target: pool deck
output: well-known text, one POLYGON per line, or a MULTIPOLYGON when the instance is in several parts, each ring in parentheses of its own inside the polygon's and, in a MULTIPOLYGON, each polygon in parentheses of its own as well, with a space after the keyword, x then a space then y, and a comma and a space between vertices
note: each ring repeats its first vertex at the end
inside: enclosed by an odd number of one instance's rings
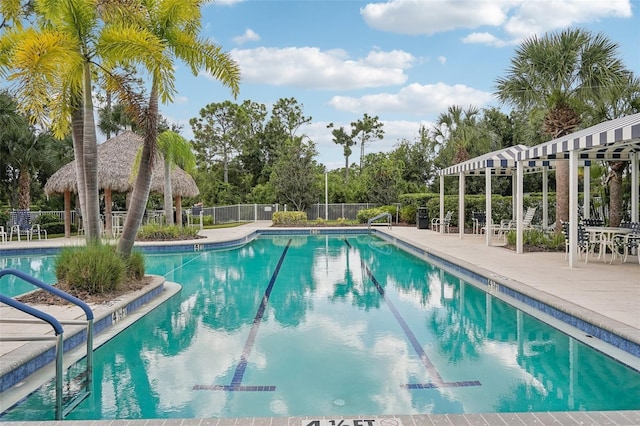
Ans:
MULTIPOLYGON (((502 246, 486 246, 484 236, 467 234, 462 238, 457 234, 442 234, 414 227, 376 228, 390 238, 396 238, 475 273, 506 283, 522 292, 572 315, 589 319, 589 322, 623 337, 636 344, 640 344, 640 267, 637 256, 630 256, 624 265, 618 261, 611 265, 598 259, 590 259, 588 263, 580 261, 576 268, 569 268, 563 253, 538 252, 518 254, 502 246)), ((371 425, 427 425, 431 424, 446 425, 546 424, 565 425, 587 424, 600 425, 640 425, 640 411, 612 412, 565 412, 497 414, 492 413, 455 415, 407 415, 371 417, 376 421, 371 425)), ((295 417, 276 417, 256 419, 175 419, 144 421, 101 421, 71 422, 80 425, 136 425, 140 424, 225 425, 307 425, 315 419, 295 417)), ((269 228, 272 222, 255 222, 236 227, 203 231, 199 233, 207 239, 195 240, 200 243, 232 241, 243 238, 257 230, 269 228)), ((0 249, 54 247, 83 244, 82 238, 73 237, 68 239, 36 240, 0 244, 0 249)), ((19 325, 2 324, 2 335, 22 332, 19 325)), ((4 343, 0 348, 0 361, 14 348, 4 343)), ((139 245, 168 245, 164 243, 140 243, 139 245)), ((64 424, 61 422, 41 422, 37 424, 64 424)), ((328 419, 323 419, 321 425, 330 424, 328 419)), ((344 426, 352 426, 354 421, 350 420, 344 426)), ((13 424, 32 424, 28 422, 17 422, 13 424)))

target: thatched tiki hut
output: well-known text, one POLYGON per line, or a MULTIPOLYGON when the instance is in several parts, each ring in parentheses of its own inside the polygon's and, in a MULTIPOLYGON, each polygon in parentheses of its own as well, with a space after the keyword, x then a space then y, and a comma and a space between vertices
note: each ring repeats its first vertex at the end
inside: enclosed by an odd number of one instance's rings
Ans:
MULTIPOLYGON (((98 178, 99 188, 104 190, 105 200, 105 233, 112 236, 112 192, 127 193, 132 191, 135 175, 132 171, 139 150, 143 143, 142 137, 130 131, 126 131, 98 145, 98 178)), ((71 231, 71 193, 77 193, 77 182, 75 160, 64 166, 51 176, 44 188, 46 196, 56 193, 64 193, 65 223, 65 237, 70 237, 71 231)), ((176 166, 171 172, 172 192, 175 199, 176 217, 181 218, 181 197, 194 197, 198 195, 199 191, 192 177, 176 166)), ((159 154, 154 165, 151 192, 164 193, 164 170, 163 159, 159 154)))

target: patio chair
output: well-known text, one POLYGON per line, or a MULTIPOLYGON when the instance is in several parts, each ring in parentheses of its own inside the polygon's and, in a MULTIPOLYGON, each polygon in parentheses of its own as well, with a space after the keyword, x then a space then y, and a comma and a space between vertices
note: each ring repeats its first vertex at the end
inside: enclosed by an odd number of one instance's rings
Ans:
POLYGON ((203 210, 202 205, 199 203, 193 206, 187 213, 187 226, 199 226, 203 230, 203 210))
MULTIPOLYGON (((600 236, 587 232, 583 223, 579 221, 578 226, 578 237, 577 246, 579 258, 581 259, 584 252, 585 256, 585 262, 587 264, 590 252, 593 255, 597 246, 599 249, 598 259, 602 254, 602 242, 600 236)), ((565 240, 565 260, 567 260, 569 252, 569 222, 562 222, 562 230, 565 240)))
POLYGON ((33 239, 33 234, 38 233, 38 239, 41 239, 41 234, 44 233, 45 240, 47 237, 47 231, 41 228, 39 224, 31 225, 30 211, 25 209, 12 212, 12 224, 10 228, 9 239, 11 241, 15 232, 19 242, 21 235, 25 235, 28 241, 33 239))
POLYGON ((535 214, 537 210, 537 207, 529 207, 525 213, 524 217, 523 218, 523 223, 524 229, 529 229, 533 228, 532 222, 534 218, 535 214))
POLYGON ((633 252, 635 250, 638 257, 638 261, 640 265, 640 222, 621 222, 620 228, 627 228, 632 229, 630 233, 622 235, 616 235, 614 238, 614 246, 618 253, 623 252, 621 254, 623 263, 627 261, 628 254, 633 252))
POLYGON ((589 219, 584 219, 583 222, 586 227, 599 227, 604 226, 604 220, 600 218, 587 218, 589 219))
POLYGON ((506 241, 506 236, 510 231, 514 231, 516 228, 516 221, 514 220, 509 220, 503 219, 498 227, 494 228, 494 231, 497 236, 504 241, 505 239, 506 241))
POLYGON ((485 230, 486 220, 486 213, 484 212, 472 212, 473 232, 473 234, 479 234, 485 230))
POLYGON ((447 233, 449 232, 450 224, 453 212, 453 211, 449 210, 445 216, 444 218, 436 218, 432 219, 431 225, 431 229, 439 233, 440 229, 444 229, 447 233))
POLYGON ((2 241, 2 243, 6 243, 7 242, 7 238, 8 236, 4 228, 4 226, 0 226, 0 237, 2 241))

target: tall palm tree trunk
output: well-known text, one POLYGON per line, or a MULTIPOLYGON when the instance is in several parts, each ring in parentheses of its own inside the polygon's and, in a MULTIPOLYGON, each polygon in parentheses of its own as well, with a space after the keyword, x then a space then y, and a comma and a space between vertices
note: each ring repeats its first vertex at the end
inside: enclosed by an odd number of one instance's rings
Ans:
MULTIPOLYGON (((77 185, 77 189, 80 205, 80 212, 82 213, 86 211, 86 190, 84 168, 84 155, 83 136, 84 132, 83 127, 83 112, 82 107, 80 104, 74 111, 72 115, 72 137, 76 170, 77 185)), ((80 217, 79 220, 83 220, 80 217)))
POLYGON ((83 95, 83 126, 84 172, 86 191, 85 197, 86 207, 83 213, 83 217, 86 221, 85 231, 88 244, 100 244, 100 228, 99 224, 100 220, 97 168, 97 141, 92 98, 91 72, 89 63, 85 63, 84 68, 83 95))
POLYGON ((569 221, 569 163, 567 160, 556 160, 556 167, 555 175, 556 183, 556 221, 555 232, 559 234, 562 232, 562 222, 569 221))
POLYGON ((623 194, 622 187, 622 182, 623 172, 627 165, 627 162, 623 161, 619 161, 610 163, 611 170, 607 178, 610 190, 609 197, 610 208, 609 213, 609 226, 615 227, 619 226, 623 218, 622 203, 623 194))
POLYGON ((145 133, 140 163, 134 186, 126 219, 123 227, 123 231, 117 247, 117 252, 127 259, 130 255, 134 245, 137 232, 142 222, 148 199, 151 186, 153 163, 156 148, 157 134, 158 98, 157 86, 154 80, 151 90, 148 110, 146 114, 145 133))
POLYGON ((31 200, 30 195, 30 189, 31 177, 29 171, 25 168, 21 168, 19 173, 18 180, 18 209, 29 209, 31 200))
POLYGON ((164 179, 164 206, 166 221, 166 225, 174 225, 173 205, 173 201, 171 179, 171 173, 172 165, 170 161, 165 158, 164 165, 164 170, 165 174, 164 179))

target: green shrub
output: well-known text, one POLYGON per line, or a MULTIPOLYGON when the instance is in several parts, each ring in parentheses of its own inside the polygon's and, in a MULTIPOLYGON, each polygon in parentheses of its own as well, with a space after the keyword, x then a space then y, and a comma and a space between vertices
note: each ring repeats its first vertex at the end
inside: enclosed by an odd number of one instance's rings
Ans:
MULTIPOLYGON (((42 224, 43 225, 51 223, 60 223, 61 221, 60 217, 57 215, 48 213, 46 214, 42 214, 38 216, 34 219, 34 224, 40 224, 42 228, 42 224)), ((64 221, 61 222, 64 223, 64 221)))
POLYGON ((10 217, 10 216, 9 212, 5 211, 0 211, 0 226, 7 228, 10 217))
POLYGON ((144 276, 145 272, 144 256, 142 252, 134 250, 131 254, 126 263, 126 274, 129 279, 137 280, 141 280, 144 276))
POLYGON ((124 260, 117 254, 114 246, 108 245, 95 245, 95 246, 63 248, 55 263, 56 276, 59 282, 67 284, 70 289, 94 294, 100 294, 115 291, 122 284, 127 267, 124 260))
MULTIPOLYGON (((370 219, 380 214, 384 213, 388 213, 395 217, 396 211, 396 206, 382 206, 378 207, 369 209, 365 209, 358 211, 356 218, 359 223, 368 223, 369 219, 370 219)), ((381 218, 375 222, 383 222, 387 220, 386 218, 381 218)))
POLYGON ((272 220, 273 225, 280 225, 295 226, 306 225, 307 220, 307 216, 306 212, 287 211, 285 212, 277 212, 273 213, 272 220))
MULTIPOLYGON (((530 250, 538 250, 555 251, 564 250, 564 245, 565 243, 563 234, 547 234, 540 230, 531 229, 531 230, 523 230, 523 247, 526 247, 530 250)), ((515 231, 509 231, 506 236, 507 245, 515 248, 517 236, 515 231)))
POLYGON ((137 236, 137 240, 144 241, 158 241, 196 239, 198 235, 199 228, 195 227, 180 227, 176 225, 171 226, 154 224, 148 224, 139 229, 137 236))
MULTIPOLYGON (((64 234, 64 222, 50 222, 40 225, 41 229, 46 230, 48 235, 59 234, 64 234)), ((77 225, 71 223, 71 233, 76 232, 77 228, 77 225)))
POLYGON ((417 208, 415 205, 408 205, 403 207, 402 207, 400 211, 400 220, 403 222, 411 224, 416 224, 417 208))
POLYGON ((213 220, 213 216, 207 215, 203 215, 203 226, 211 226, 214 224, 213 220))
POLYGON ((351 220, 343 217, 340 217, 336 219, 336 223, 341 226, 347 226, 351 224, 351 220))

